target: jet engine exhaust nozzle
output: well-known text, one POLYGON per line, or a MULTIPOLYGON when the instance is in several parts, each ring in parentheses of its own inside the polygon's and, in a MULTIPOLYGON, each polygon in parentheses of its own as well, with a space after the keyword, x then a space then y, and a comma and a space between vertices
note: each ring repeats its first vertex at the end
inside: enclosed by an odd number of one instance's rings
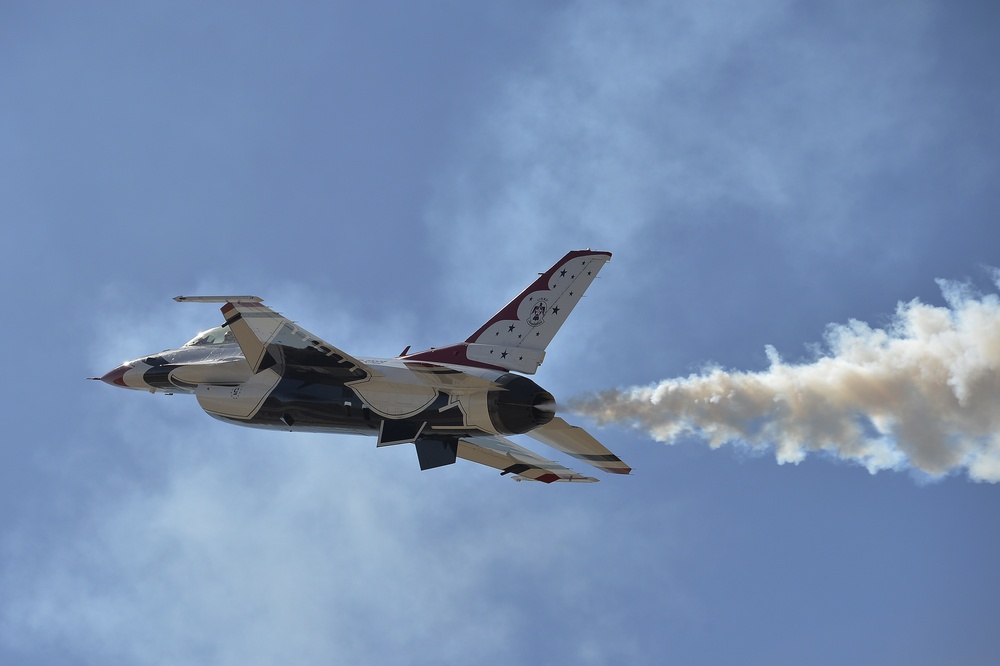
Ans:
POLYGON ((496 381, 504 388, 488 392, 487 405, 491 422, 498 433, 505 434, 522 434, 548 423, 555 417, 555 398, 531 380, 518 375, 505 374, 496 381))

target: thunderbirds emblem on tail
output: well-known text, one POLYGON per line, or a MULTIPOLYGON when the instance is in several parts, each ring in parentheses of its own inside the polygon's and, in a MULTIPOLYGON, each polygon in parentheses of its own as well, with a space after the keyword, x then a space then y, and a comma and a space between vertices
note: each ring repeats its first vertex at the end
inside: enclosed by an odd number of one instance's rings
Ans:
POLYGON ((544 321, 546 306, 546 299, 540 298, 535 304, 527 321, 530 326, 535 327, 541 325, 544 321))

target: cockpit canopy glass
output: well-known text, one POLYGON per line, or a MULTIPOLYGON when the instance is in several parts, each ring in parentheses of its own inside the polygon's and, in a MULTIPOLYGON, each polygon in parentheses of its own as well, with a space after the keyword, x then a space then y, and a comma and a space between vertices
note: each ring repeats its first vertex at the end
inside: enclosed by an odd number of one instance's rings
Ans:
POLYGON ((203 332, 185 344, 184 347, 193 346, 220 345, 219 344, 236 342, 236 338, 227 325, 223 325, 203 332))

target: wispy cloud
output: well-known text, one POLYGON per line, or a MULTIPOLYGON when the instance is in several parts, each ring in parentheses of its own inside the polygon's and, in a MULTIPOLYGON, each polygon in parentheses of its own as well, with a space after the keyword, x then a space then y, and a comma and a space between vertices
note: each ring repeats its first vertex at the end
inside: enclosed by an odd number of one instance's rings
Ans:
POLYGON ((379 659, 417 663, 490 663, 511 657, 537 631, 527 623, 523 597, 544 594, 534 610, 554 604, 562 609, 589 574, 564 556, 592 540, 593 519, 579 509, 533 504, 539 493, 471 467, 464 474, 420 474, 411 450, 377 451, 362 439, 280 435, 194 421, 143 437, 142 445, 163 464, 156 480, 122 482, 122 478, 106 478, 106 490, 90 496, 75 495, 83 504, 77 529, 63 536, 58 547, 29 559, 8 547, 0 608, 0 634, 7 645, 30 646, 39 641, 134 664, 213 663, 265 664, 290 658, 300 663, 379 659), (469 485, 463 501, 455 502, 456 490, 469 485))
POLYGON ((871 29, 858 30, 857 13, 844 8, 805 21, 802 5, 778 0, 758 3, 672 3, 648 1, 617 5, 586 3, 571 6, 542 39, 537 60, 510 77, 483 118, 466 128, 453 172, 443 177, 429 218, 436 244, 444 240, 466 255, 485 252, 519 266, 541 265, 554 250, 587 245, 614 250, 643 245, 667 227, 717 221, 737 210, 773 225, 779 233, 837 243, 837 231, 853 223, 854 204, 873 186, 872 175, 907 164, 926 150, 943 102, 929 92, 926 79, 933 58, 919 47, 931 19, 925 5, 909 3, 891 18, 873 11, 871 29))

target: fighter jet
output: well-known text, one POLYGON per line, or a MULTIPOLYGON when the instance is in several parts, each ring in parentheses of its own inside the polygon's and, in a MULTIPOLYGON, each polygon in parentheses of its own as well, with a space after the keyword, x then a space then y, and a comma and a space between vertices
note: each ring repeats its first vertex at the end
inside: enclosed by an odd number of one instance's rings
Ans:
POLYGON ((495 468, 519 481, 562 482, 594 482, 599 479, 577 473, 512 442, 504 436, 525 434, 608 473, 629 474, 632 469, 588 433, 556 416, 554 396, 523 374, 534 374, 543 361, 547 346, 612 254, 588 250, 569 252, 463 342, 409 354, 409 346, 396 358, 359 358, 348 354, 265 306, 257 296, 177 296, 177 302, 220 303, 225 323, 200 334, 181 347, 124 363, 97 379, 117 387, 154 392, 193 394, 206 413, 228 423, 277 430, 374 435, 379 447, 414 443, 421 471, 452 464, 459 458, 495 468))

